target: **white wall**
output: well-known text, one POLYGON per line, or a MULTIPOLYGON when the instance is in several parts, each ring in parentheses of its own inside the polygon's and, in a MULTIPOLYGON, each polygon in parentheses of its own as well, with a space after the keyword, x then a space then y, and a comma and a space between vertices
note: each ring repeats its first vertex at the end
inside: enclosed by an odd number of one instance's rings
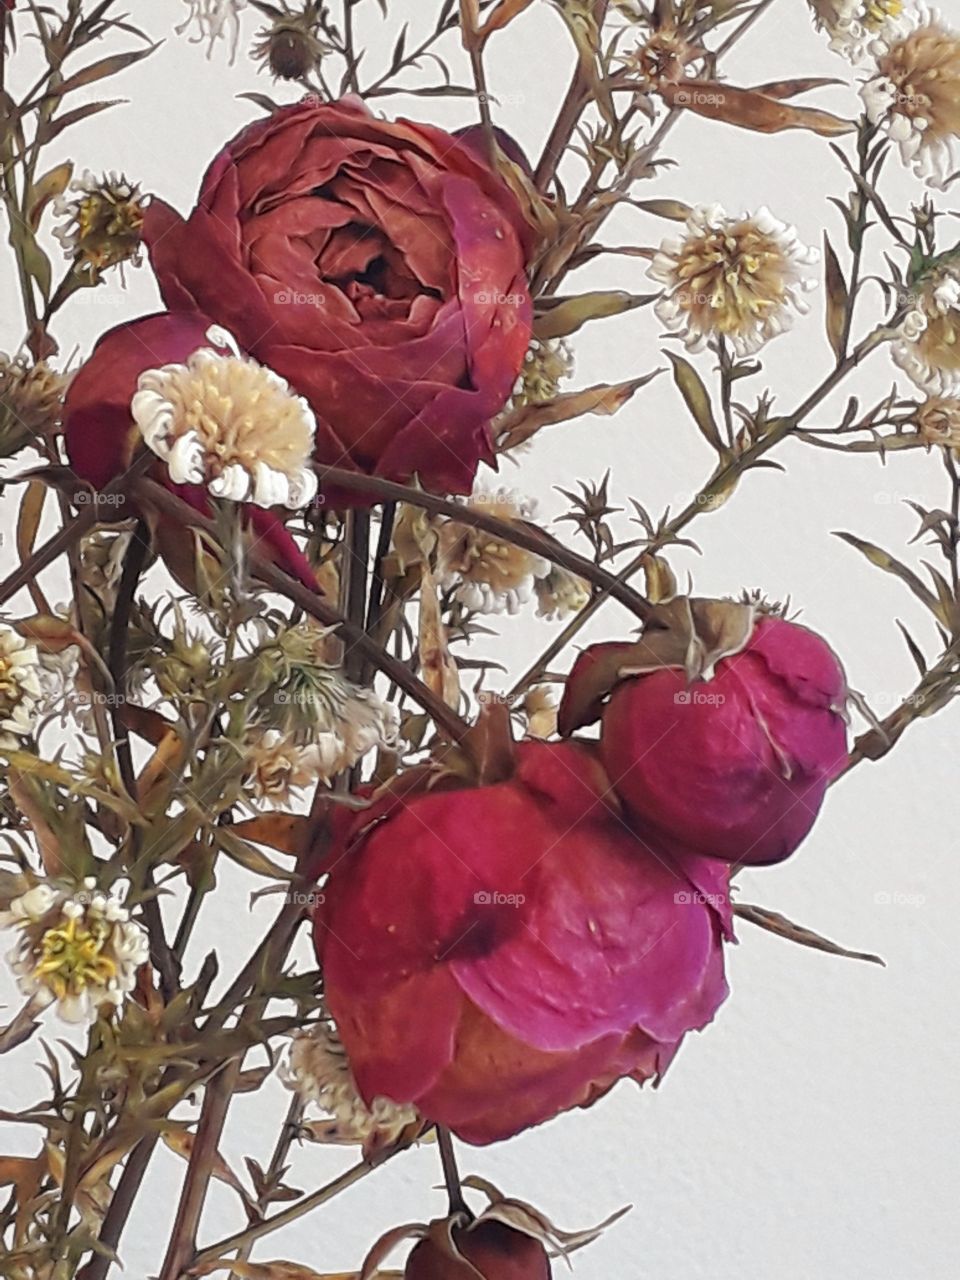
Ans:
MULTIPOLYGON (((709 1032, 689 1041, 657 1094, 625 1084, 589 1112, 565 1116, 502 1147, 463 1152, 463 1166, 538 1204, 564 1227, 584 1226, 631 1202, 634 1211, 575 1261, 580 1280, 643 1277, 653 1280, 947 1280, 959 1273, 960 1227, 956 1213, 957 1055, 955 912, 960 895, 956 715, 914 727, 886 762, 862 766, 837 789, 801 854, 783 866, 742 875, 742 897, 782 911, 843 942, 886 956, 886 970, 810 953, 743 926, 742 945, 729 953, 732 997, 709 1032)), ((724 511, 703 517, 693 532, 704 554, 675 557, 705 595, 756 587, 793 605, 840 650, 853 681, 884 714, 911 685, 915 673, 892 620, 901 617, 933 647, 932 629, 910 597, 830 535, 850 528, 899 552, 916 528, 903 494, 934 506, 946 499, 941 469, 933 456, 847 459, 794 444, 780 450, 789 473, 756 472, 724 511)), ((230 69, 221 48, 211 59, 168 32, 184 8, 177 0, 131 0, 132 18, 168 40, 160 52, 109 89, 131 102, 72 132, 55 151, 93 169, 120 169, 187 211, 207 160, 256 109, 234 97, 246 89, 272 90, 247 62, 230 69)), ((666 377, 616 417, 553 428, 508 480, 541 497, 543 512, 561 510, 552 486, 612 469, 617 506, 633 495, 654 511, 682 502, 706 476, 710 461, 666 377)), ((673 134, 666 152, 681 163, 641 192, 748 208, 764 203, 798 226, 807 243, 819 243, 824 225, 841 245, 840 219, 825 197, 846 194, 844 177, 824 141, 798 133, 769 138, 688 119, 673 134)), ((381 1229, 442 1211, 437 1154, 429 1147, 401 1158, 332 1205, 266 1242, 254 1256, 291 1258, 330 1272, 355 1267, 381 1229)), ((491 89, 505 99, 500 122, 537 153, 569 74, 569 44, 557 15, 541 2, 490 46, 491 89)), ((780 0, 726 65, 731 77, 743 85, 791 75, 845 75, 846 66, 811 29, 804 0, 780 0)), ((578 341, 577 381, 616 380, 662 365, 655 318, 647 311, 591 327, 578 341)), ((84 353, 101 330, 156 305, 156 290, 144 268, 71 306, 57 328, 66 349, 84 353)), ((127 1276, 154 1274, 173 1210, 178 1161, 164 1150, 122 1244, 127 1276)), ((817 306, 808 321, 769 348, 769 378, 781 406, 793 406, 826 373, 831 359, 817 306)), ((249 884, 237 877, 206 907, 192 962, 213 944, 238 959, 271 918, 269 899, 248 913, 249 884)), ((278 1088, 238 1099, 223 1151, 238 1166, 246 1153, 267 1161, 285 1100, 278 1088)), ((5 1107, 41 1096, 36 1041, 0 1061, 5 1107)), ((519 670, 551 636, 547 623, 504 619, 498 655, 519 670)), ((349 1152, 308 1147, 294 1152, 291 1181, 310 1190, 350 1163, 349 1152)), ((641 262, 618 257, 580 274, 583 285, 646 290, 641 262)), ((627 211, 610 223, 608 242, 654 243, 667 224, 627 211)), ((401 99, 377 105, 458 125, 471 117, 470 104, 401 99)), ((218 1186, 212 1196, 202 1238, 213 1241, 238 1226, 232 1193, 218 1186)), ((896 372, 883 353, 851 383, 865 403, 887 391, 896 372)), ((622 635, 630 620, 611 604, 589 630, 594 639, 622 635)), ((901 210, 918 194, 893 161, 887 190, 901 210)), ((390 0, 392 32, 404 18, 422 22, 424 0, 390 0)), ((7 1128, 0 1150, 33 1150, 33 1134, 7 1128)), ((852 113, 852 89, 824 90, 822 103, 852 113)), ((19 337, 6 302, 0 320, 0 348, 19 337)), ((0 297, 15 296, 6 257, 0 264, 0 297)), ((835 421, 840 397, 817 417, 822 426, 835 421)), ((390 47, 373 22, 376 53, 390 47)))

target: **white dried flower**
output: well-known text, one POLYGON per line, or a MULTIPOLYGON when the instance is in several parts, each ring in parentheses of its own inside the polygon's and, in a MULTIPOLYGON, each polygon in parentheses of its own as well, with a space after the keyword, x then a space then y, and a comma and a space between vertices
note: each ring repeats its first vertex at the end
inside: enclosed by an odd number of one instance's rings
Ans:
MULTIPOLYGON (((438 572, 443 588, 455 590, 456 598, 469 610, 485 614, 504 613, 515 614, 535 596, 538 581, 548 576, 552 566, 545 558, 474 526, 445 517, 438 525, 438 572)), ((491 492, 480 488, 464 504, 466 510, 473 509, 505 521, 530 521, 535 514, 536 502, 502 487, 491 492)))
POLYGON ((334 1119, 337 1137, 343 1141, 360 1143, 366 1146, 384 1146, 396 1141, 405 1128, 419 1119, 418 1113, 412 1106, 398 1104, 382 1097, 374 1098, 369 1107, 360 1096, 342 1043, 332 1025, 319 1023, 307 1030, 296 1033, 280 1070, 280 1079, 306 1104, 313 1104, 334 1119))
POLYGON ((816 26, 830 36, 829 47, 855 65, 886 53, 893 44, 909 32, 913 24, 911 12, 903 0, 810 0, 816 26))
POLYGON ((950 270, 942 270, 923 282, 916 296, 916 304, 903 320, 899 337, 893 346, 893 359, 915 384, 932 396, 960 397, 960 277, 950 270))
POLYGON ((550 620, 562 621, 572 615, 580 612, 590 600, 590 593, 587 583, 581 578, 562 567, 554 565, 546 576, 538 579, 536 583, 537 615, 550 620))
POLYGON ((960 35, 946 28, 937 15, 921 7, 916 14, 917 29, 899 39, 877 57, 874 73, 861 88, 866 114, 871 123, 880 125, 898 145, 903 162, 932 187, 944 189, 956 166, 957 141, 960 136, 960 35))
POLYGON ((241 355, 229 334, 214 326, 206 335, 213 346, 195 351, 185 364, 172 364, 142 373, 130 409, 147 446, 166 462, 174 484, 205 484, 214 497, 266 507, 281 505, 294 509, 309 505, 317 492, 317 479, 311 463, 316 422, 307 401, 292 393, 287 383, 271 370, 241 355), (228 348, 229 355, 212 347, 228 348))
POLYGON ((131 919, 118 894, 101 892, 91 876, 74 892, 43 881, 12 901, 7 912, 0 914, 0 926, 17 930, 18 940, 9 958, 20 988, 37 1010, 56 1002, 58 1014, 67 1022, 88 1022, 119 1007, 135 985, 137 969, 149 959, 149 943, 145 928, 131 919))
POLYGON ((235 61, 241 32, 239 13, 246 7, 247 0, 183 0, 190 10, 183 23, 176 28, 177 34, 182 34, 194 25, 197 34, 191 37, 194 41, 207 43, 207 56, 211 57, 219 40, 230 38, 230 62, 235 61))
POLYGON ((805 271, 819 260, 819 251, 801 244, 794 228, 776 219, 766 207, 739 217, 728 215, 719 204, 695 208, 688 219, 684 237, 664 240, 647 273, 665 288, 655 308, 661 321, 671 330, 680 334, 689 350, 701 350, 711 338, 726 338, 739 358, 750 355, 793 324, 793 310, 805 314, 809 308, 803 295, 819 282, 805 271))
POLYGON ((15 749, 21 744, 19 740, 29 736, 34 728, 43 694, 40 676, 40 660, 37 648, 9 627, 0 627, 0 748, 15 749))

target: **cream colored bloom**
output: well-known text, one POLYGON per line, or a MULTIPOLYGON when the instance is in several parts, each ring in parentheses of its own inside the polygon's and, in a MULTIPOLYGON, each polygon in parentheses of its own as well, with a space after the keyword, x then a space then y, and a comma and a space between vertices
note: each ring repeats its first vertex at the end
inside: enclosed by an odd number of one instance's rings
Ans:
POLYGON ((43 693, 40 677, 40 660, 37 648, 9 627, 0 627, 0 748, 15 749, 21 745, 19 740, 29 736, 34 727, 43 693))
MULTIPOLYGON (((550 573, 551 565, 546 559, 474 526, 459 523, 452 518, 441 521, 438 526, 438 573, 444 589, 454 589, 457 598, 467 609, 486 614, 506 612, 514 615, 535 596, 538 581, 550 573)), ((506 521, 531 521, 535 511, 535 503, 503 487, 494 491, 479 490, 464 504, 467 510, 473 509, 506 521)))
POLYGON ((286 807, 299 797, 304 789, 317 782, 321 776, 327 778, 339 772, 338 765, 344 754, 342 742, 335 733, 321 734, 318 742, 302 743, 276 729, 267 729, 261 734, 252 737, 247 748, 248 772, 247 783, 255 800, 265 806, 286 807))
POLYGON ((229 335, 215 327, 207 335, 213 346, 230 348, 233 355, 205 347, 193 353, 185 364, 172 364, 142 373, 130 408, 147 446, 167 463, 173 483, 205 484, 214 497, 269 507, 280 505, 293 509, 308 505, 316 494, 317 481, 311 462, 316 421, 306 401, 292 393, 287 383, 269 369, 241 356, 229 335))
POLYGON ((906 35, 913 25, 909 7, 904 0, 810 0, 816 26, 828 34, 830 48, 854 64, 885 54, 896 41, 906 35))
POLYGON ((590 600, 590 591, 584 580, 560 566, 553 565, 546 576, 538 579, 535 588, 538 605, 537 615, 546 619, 562 621, 572 615, 580 612, 590 600))
POLYGON ((397 1104, 383 1097, 374 1098, 369 1107, 360 1096, 343 1045, 331 1024, 317 1024, 308 1030, 296 1033, 280 1072, 280 1078, 304 1103, 316 1105, 322 1112, 333 1117, 335 1131, 330 1137, 343 1141, 360 1143, 366 1146, 386 1146, 396 1141, 405 1128, 418 1120, 418 1113, 412 1106, 397 1104))
POLYGON ((178 34, 184 33, 193 25, 196 29, 196 35, 191 37, 194 41, 207 43, 207 57, 211 56, 220 39, 230 40, 230 61, 235 61, 241 32, 239 13, 246 7, 247 0, 183 0, 189 11, 183 23, 176 29, 178 34))
POLYGON ((727 214, 718 204, 696 208, 688 219, 684 237, 664 241, 648 270, 649 276, 664 286, 664 292, 655 309, 663 324, 681 335, 690 350, 701 350, 711 338, 726 338, 739 358, 750 355, 791 326, 793 309, 804 314, 809 308, 803 295, 818 283, 806 270, 818 261, 820 253, 799 243, 795 229, 775 219, 767 208, 737 218, 727 214))
POLYGON ((875 72, 860 90, 868 119, 886 130, 892 140, 898 144, 902 160, 930 185, 942 189, 956 168, 957 140, 960 135, 960 35, 946 28, 937 16, 921 8, 918 28, 895 42, 877 58, 875 72))
POLYGON ((574 356, 567 343, 563 339, 546 340, 534 339, 527 351, 514 393, 512 404, 513 408, 550 401, 557 396, 562 382, 572 375, 574 367, 574 356))
POLYGON ((960 277, 948 270, 939 272, 921 285, 914 308, 908 313, 901 327, 899 339, 893 344, 893 358, 915 384, 931 395, 946 397, 960 396, 960 277))
POLYGON ((135 988, 137 969, 149 959, 149 940, 143 926, 131 920, 119 897, 101 892, 91 877, 75 893, 43 881, 12 901, 8 911, 0 914, 0 926, 17 930, 18 939, 10 958, 20 989, 37 1009, 56 1003, 60 1017, 69 1022, 87 1022, 120 1006, 127 994, 135 988))

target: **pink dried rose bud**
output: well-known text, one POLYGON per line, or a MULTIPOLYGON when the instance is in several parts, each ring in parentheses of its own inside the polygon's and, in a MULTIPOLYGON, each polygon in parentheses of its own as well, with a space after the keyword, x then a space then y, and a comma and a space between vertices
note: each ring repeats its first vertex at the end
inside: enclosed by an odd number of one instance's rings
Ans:
POLYGON ((497 1221, 484 1221, 467 1228, 455 1229, 450 1233, 452 1248, 443 1241, 430 1236, 420 1241, 411 1252, 404 1271, 405 1280, 466 1280, 466 1276, 482 1280, 550 1280, 552 1272, 547 1252, 540 1241, 497 1221))
POLYGON ((328 861, 331 871, 315 921, 315 943, 324 974, 326 999, 365 1103, 381 1098, 414 1105, 422 1115, 476 1145, 500 1140, 573 1107, 589 1105, 624 1076, 641 1082, 662 1075, 687 1032, 708 1025, 727 993, 720 933, 729 925, 726 865, 694 857, 675 862, 627 828, 595 751, 578 743, 520 743, 512 777, 485 786, 444 789, 434 774, 411 774, 374 796, 371 808, 342 814, 328 861))
POLYGON ((602 717, 600 754, 636 829, 651 840, 664 839, 670 847, 742 864, 774 864, 793 853, 811 829, 830 783, 847 760, 846 702, 849 694, 841 664, 826 642, 810 630, 748 604, 679 598, 657 608, 638 643, 594 645, 579 658, 570 676, 559 719, 562 734, 602 717))

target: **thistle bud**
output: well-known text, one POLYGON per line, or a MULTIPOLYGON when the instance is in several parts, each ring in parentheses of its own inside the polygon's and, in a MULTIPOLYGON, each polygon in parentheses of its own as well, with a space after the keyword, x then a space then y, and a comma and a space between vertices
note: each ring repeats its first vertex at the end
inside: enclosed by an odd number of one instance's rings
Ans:
POLYGON ((271 26, 261 31, 253 50, 253 56, 265 64, 276 79, 300 81, 314 69, 331 48, 318 37, 320 11, 317 5, 309 2, 300 13, 283 14, 275 19, 271 26))
POLYGON ((471 1274, 487 1280, 549 1280, 552 1274, 547 1252, 541 1242, 498 1221, 486 1220, 444 1235, 432 1234, 418 1243, 409 1256, 404 1274, 405 1280, 459 1280, 471 1274))

